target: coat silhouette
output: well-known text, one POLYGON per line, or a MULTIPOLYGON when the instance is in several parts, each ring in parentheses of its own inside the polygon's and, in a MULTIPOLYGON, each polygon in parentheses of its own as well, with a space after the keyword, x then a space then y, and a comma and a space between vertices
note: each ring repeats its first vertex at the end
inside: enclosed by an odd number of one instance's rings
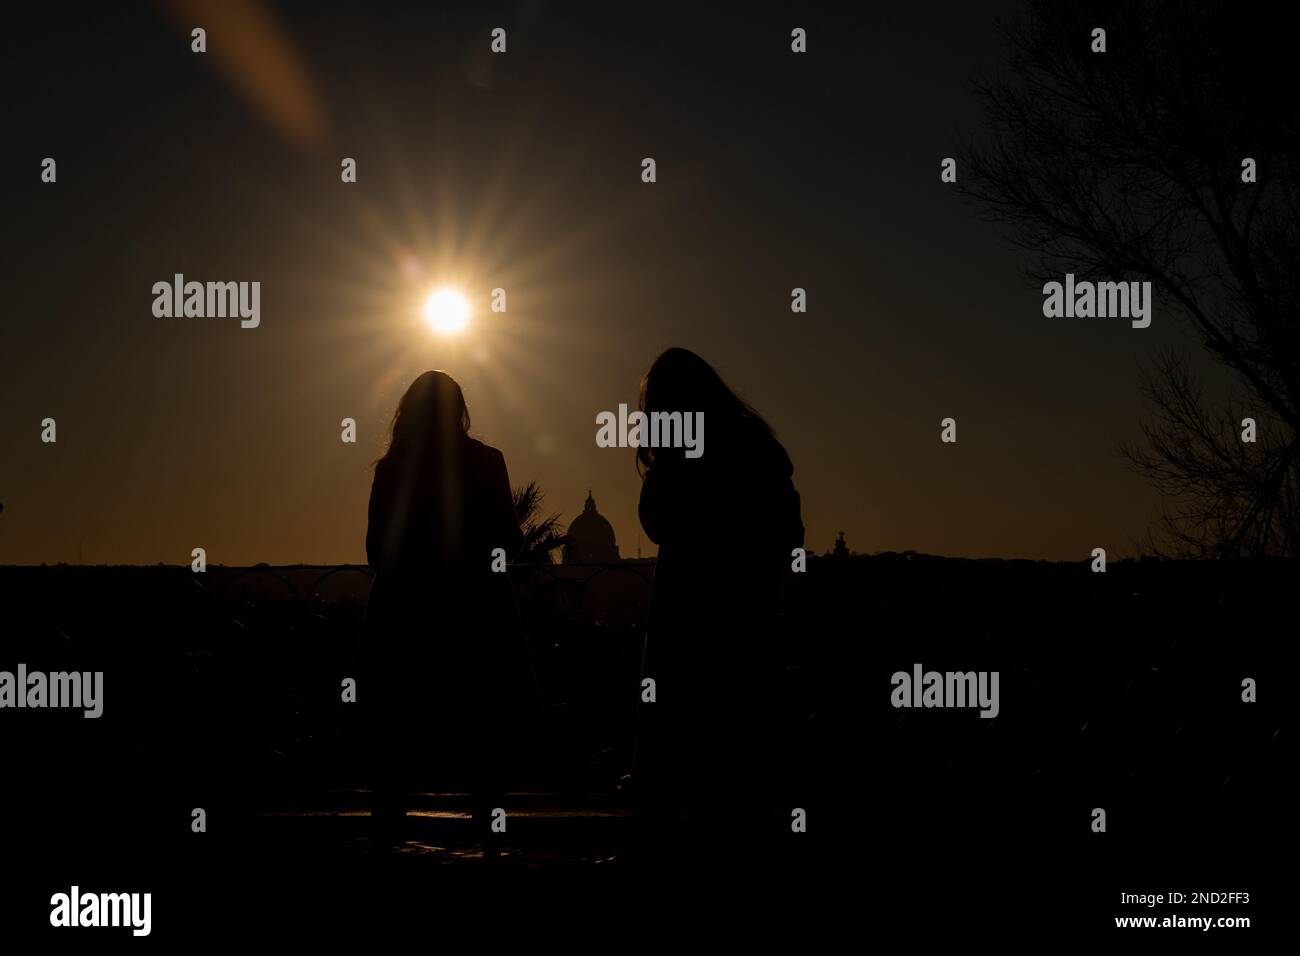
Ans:
POLYGON ((514 724, 531 688, 509 576, 493 569, 493 553, 512 559, 523 545, 503 454, 468 435, 469 417, 458 385, 442 372, 428 372, 416 379, 400 403, 388 452, 376 465, 368 512, 367 557, 376 574, 367 611, 364 648, 365 676, 357 700, 367 703, 379 818, 394 816, 404 792, 419 786, 466 787, 473 796, 475 816, 483 825, 510 757, 508 745, 519 732, 514 724))
POLYGON ((771 826, 777 806, 767 806, 780 773, 781 662, 775 651, 781 577, 790 566, 792 549, 802 545, 804 532, 790 458, 759 415, 737 398, 701 358, 676 348, 657 359, 643 383, 642 410, 703 410, 707 439, 702 457, 689 459, 678 449, 641 450, 638 456, 644 474, 638 514, 647 535, 659 545, 643 669, 656 683, 656 701, 640 707, 636 784, 643 815, 655 821, 694 818, 706 821, 711 836, 753 834, 753 825, 771 826))

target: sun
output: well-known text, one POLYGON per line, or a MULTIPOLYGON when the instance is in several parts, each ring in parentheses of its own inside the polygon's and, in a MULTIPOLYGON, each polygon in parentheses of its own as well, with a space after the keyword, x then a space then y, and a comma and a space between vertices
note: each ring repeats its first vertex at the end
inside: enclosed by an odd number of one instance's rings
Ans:
POLYGON ((429 295, 424 306, 424 316, 433 330, 444 335, 457 335, 466 328, 470 317, 470 306, 463 294, 453 288, 445 287, 436 290, 429 295))

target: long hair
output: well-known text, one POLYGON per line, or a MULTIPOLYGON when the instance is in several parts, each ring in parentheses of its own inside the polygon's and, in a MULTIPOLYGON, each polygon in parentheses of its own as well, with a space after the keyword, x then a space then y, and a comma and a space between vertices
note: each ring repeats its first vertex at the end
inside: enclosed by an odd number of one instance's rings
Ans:
POLYGON ((439 369, 421 373, 412 383, 400 399, 391 424, 388 446, 383 456, 375 462, 375 466, 386 460, 417 460, 452 440, 467 438, 470 428, 470 415, 460 386, 451 376, 439 369))
MULTIPOLYGON (((723 433, 747 422, 759 426, 762 432, 773 436, 772 428, 751 405, 736 394, 709 363, 692 351, 677 346, 666 350, 656 358, 641 380, 638 407, 644 413, 663 412, 704 413, 710 429, 719 428, 714 434, 723 433)), ((637 472, 642 475, 654 464, 656 449, 644 444, 636 449, 637 472)))

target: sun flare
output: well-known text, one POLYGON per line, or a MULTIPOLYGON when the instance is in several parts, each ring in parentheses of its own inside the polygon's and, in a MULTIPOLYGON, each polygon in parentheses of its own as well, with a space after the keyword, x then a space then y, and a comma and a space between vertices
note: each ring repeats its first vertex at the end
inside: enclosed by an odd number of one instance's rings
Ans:
POLYGON ((445 287, 431 292, 424 305, 424 316, 433 330, 444 335, 455 335, 464 330, 468 323, 470 315, 470 306, 463 294, 452 288, 445 287))

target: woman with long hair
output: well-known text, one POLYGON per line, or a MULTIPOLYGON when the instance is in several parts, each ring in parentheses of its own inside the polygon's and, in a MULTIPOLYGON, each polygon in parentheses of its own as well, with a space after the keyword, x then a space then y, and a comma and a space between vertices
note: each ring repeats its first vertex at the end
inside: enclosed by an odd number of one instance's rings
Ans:
POLYGON ((643 481, 638 511, 643 529, 659 547, 642 673, 656 682, 656 701, 641 706, 635 780, 642 817, 654 835, 648 844, 662 849, 668 825, 697 821, 708 827, 708 839, 730 832, 744 843, 757 827, 774 824, 773 808, 763 804, 775 788, 781 663, 774 652, 781 580, 804 534, 791 460, 760 413, 734 393, 712 366, 690 350, 672 347, 655 360, 642 380, 639 407, 647 415, 702 413, 706 441, 699 457, 689 457, 684 448, 639 446, 635 459, 643 481))
POLYGON ((377 835, 387 839, 404 811, 400 800, 433 769, 442 784, 454 778, 472 792, 475 822, 484 835, 505 756, 500 747, 510 737, 509 716, 528 686, 509 576, 493 569, 495 554, 513 558, 524 542, 514 508, 505 461, 501 452, 469 436, 470 415, 460 385, 443 371, 425 371, 413 381, 398 404, 386 453, 376 462, 368 512, 367 558, 376 575, 367 611, 364 679, 358 688, 358 700, 371 716, 371 752, 374 758, 377 835))

